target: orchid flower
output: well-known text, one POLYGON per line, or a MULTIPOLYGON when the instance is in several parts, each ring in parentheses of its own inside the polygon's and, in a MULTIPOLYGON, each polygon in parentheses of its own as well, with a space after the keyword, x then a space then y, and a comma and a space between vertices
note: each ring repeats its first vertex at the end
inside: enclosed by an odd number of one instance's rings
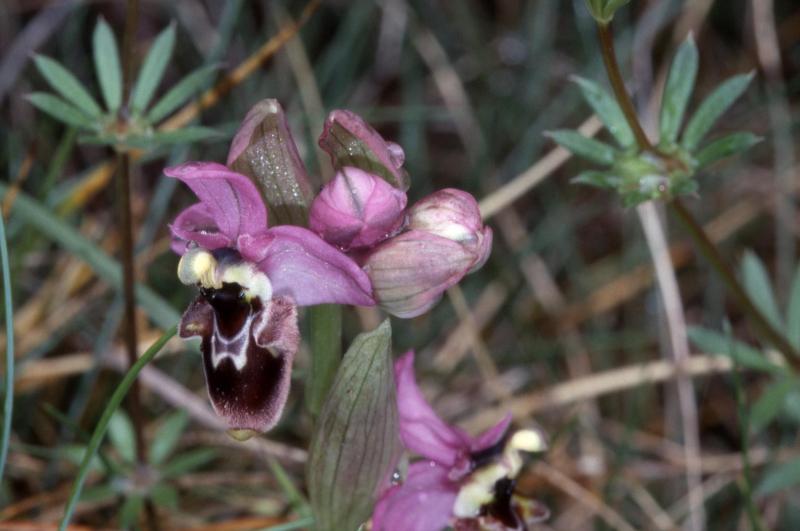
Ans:
POLYGON ((182 256, 177 271, 183 284, 199 286, 200 292, 183 316, 179 330, 181 337, 200 336, 208 393, 214 409, 226 422, 234 434, 247 435, 268 430, 278 421, 288 395, 292 362, 299 346, 297 307, 327 303, 373 305, 370 281, 362 269, 351 259, 308 229, 291 225, 268 227, 267 210, 258 189, 249 178, 220 164, 209 162, 192 162, 165 169, 164 173, 185 183, 200 200, 180 213, 171 226, 174 251, 182 256))
POLYGON ((469 193, 453 189, 440 190, 422 199, 407 210, 405 191, 409 183, 402 167, 405 156, 400 145, 386 141, 360 117, 348 111, 332 111, 327 120, 318 144, 330 155, 338 171, 334 179, 324 187, 310 207, 310 227, 324 239, 354 256, 369 276, 376 301, 382 309, 398 317, 409 318, 423 314, 439 301, 444 291, 484 264, 491 252, 492 230, 483 224, 477 202, 469 193))
POLYGON ((404 481, 385 489, 377 502, 372 519, 372 531, 439 531, 449 526, 459 529, 526 529, 528 524, 545 519, 547 511, 539 504, 513 494, 514 482, 522 467, 520 451, 539 452, 547 448, 543 437, 537 430, 525 430, 509 433, 511 417, 507 416, 490 429, 475 438, 456 427, 448 425, 435 413, 417 385, 413 369, 414 355, 412 350, 396 361, 395 369, 401 440, 407 449, 420 455, 424 459, 410 464, 404 481))

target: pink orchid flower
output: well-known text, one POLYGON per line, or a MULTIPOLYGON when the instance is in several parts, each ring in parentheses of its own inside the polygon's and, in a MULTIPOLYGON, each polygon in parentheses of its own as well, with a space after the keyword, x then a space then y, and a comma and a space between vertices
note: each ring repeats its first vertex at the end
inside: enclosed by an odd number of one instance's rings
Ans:
POLYGON ((234 431, 246 435, 253 431, 262 432, 272 428, 278 420, 288 395, 292 362, 299 345, 296 307, 326 303, 373 305, 370 281, 362 269, 352 260, 308 229, 290 225, 268 227, 266 207, 258 190, 249 178, 214 162, 192 162, 164 169, 165 175, 182 180, 201 201, 181 212, 171 226, 174 251, 183 256, 179 265, 179 278, 186 284, 199 286, 201 292, 182 317, 179 333, 183 337, 200 336, 208 392, 214 409, 234 431))
POLYGON ((401 440, 407 449, 420 455, 423 459, 410 464, 405 479, 399 484, 391 486, 381 493, 372 516, 372 531, 439 531, 449 526, 459 529, 526 529, 526 524, 542 518, 545 512, 541 506, 523 502, 513 494, 514 481, 522 466, 519 451, 542 451, 546 447, 543 438, 536 430, 521 430, 509 435, 510 414, 480 436, 472 437, 456 427, 448 425, 435 413, 417 385, 413 369, 414 355, 412 350, 396 361, 395 369, 401 440), (531 515, 530 507, 536 508, 531 515))

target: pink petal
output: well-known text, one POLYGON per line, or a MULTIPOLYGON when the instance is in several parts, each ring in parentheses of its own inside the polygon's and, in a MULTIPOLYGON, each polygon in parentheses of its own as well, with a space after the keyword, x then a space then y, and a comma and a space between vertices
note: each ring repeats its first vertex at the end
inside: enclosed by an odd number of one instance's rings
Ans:
POLYGON ((245 176, 235 172, 220 164, 209 162, 190 162, 177 166, 167 168, 163 171, 167 176, 176 178, 187 184, 207 208, 207 213, 222 233, 230 239, 235 239, 242 234, 257 234, 267 228, 267 213, 262 199, 254 184, 245 176))
POLYGON ((312 204, 310 211, 309 226, 327 241, 343 249, 367 247, 373 245, 397 232, 402 226, 404 219, 404 211, 407 201, 406 194, 388 184, 385 180, 354 167, 345 167, 338 172, 332 181, 325 186, 312 204))
POLYGON ((452 467, 469 449, 469 440, 462 432, 446 424, 433 410, 424 397, 417 384, 413 368, 414 352, 410 351, 395 362, 394 369, 397 388, 397 398, 400 421, 400 435, 405 447, 443 466, 452 467))
POLYGON ((353 166, 380 176, 393 186, 404 191, 409 188, 408 177, 402 166, 405 156, 401 147, 395 143, 387 142, 361 117, 347 110, 333 110, 325 121, 323 132, 319 139, 319 146, 330 155, 335 167, 353 166))
POLYGON ((195 242, 203 248, 210 250, 234 245, 232 240, 225 235, 220 233, 208 206, 204 203, 197 203, 181 211, 170 226, 173 237, 172 248, 177 254, 182 255, 186 249, 186 245, 190 242, 195 242))
POLYGON ((440 531, 451 523, 453 507, 458 491, 458 485, 448 480, 446 469, 431 462, 424 461, 411 464, 405 482, 401 485, 390 488, 383 493, 377 503, 372 518, 372 531, 440 531))
POLYGON ((470 452, 477 452, 493 446, 501 441, 508 429, 512 420, 512 415, 509 413, 494 426, 473 439, 470 443, 470 452))
POLYGON ((305 306, 327 303, 350 304, 366 306, 374 305, 369 278, 354 261, 307 229, 290 225, 283 225, 269 229, 260 235, 244 234, 238 240, 238 249, 245 258, 258 264, 259 268, 270 278, 274 296, 284 295, 292 297, 299 306, 305 306))

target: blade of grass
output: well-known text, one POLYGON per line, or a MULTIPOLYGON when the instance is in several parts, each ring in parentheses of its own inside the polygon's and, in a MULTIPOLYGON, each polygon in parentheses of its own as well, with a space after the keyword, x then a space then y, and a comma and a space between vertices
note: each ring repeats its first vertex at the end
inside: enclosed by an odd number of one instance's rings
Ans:
MULTIPOLYGON (((11 211, 25 222, 30 223, 50 239, 89 264, 98 276, 119 290, 122 286, 122 274, 120 266, 101 249, 52 213, 40 203, 26 194, 19 192, 11 211)), ((139 285, 136 288, 136 298, 141 306, 155 323, 177 322, 181 315, 157 294, 145 286, 139 285)), ((0 196, 4 196, 8 188, 6 184, 0 183, 0 196)))
POLYGON ((0 479, 2 478, 8 451, 10 437, 12 412, 13 412, 14 358, 13 312, 8 251, 6 240, 4 219, 0 214, 0 265, 2 269, 2 275, 4 291, 4 307, 6 327, 6 344, 5 377, 5 392, 3 408, 3 418, 2 437, 0 441, 0 479))
POLYGON ((177 332, 177 325, 173 325, 141 356, 125 375, 110 398, 94 431, 87 447, 77 475, 59 527, 60 531, 66 531, 76 506, 93 457, 97 452, 107 430, 110 420, 131 387, 139 373, 158 353, 161 349, 177 332))

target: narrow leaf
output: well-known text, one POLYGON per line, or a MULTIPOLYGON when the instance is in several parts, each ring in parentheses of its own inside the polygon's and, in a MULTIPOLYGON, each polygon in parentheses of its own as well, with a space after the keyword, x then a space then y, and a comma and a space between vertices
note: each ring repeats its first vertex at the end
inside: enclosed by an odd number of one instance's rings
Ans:
POLYGON ((572 80, 577 83, 585 100, 592 108, 599 118, 614 137, 621 147, 627 148, 635 144, 635 138, 619 105, 613 97, 598 84, 593 81, 577 76, 573 76, 572 80))
POLYGON ((131 107, 134 113, 142 113, 149 103, 162 78, 167 65, 172 55, 175 43, 176 32, 174 24, 170 24, 170 26, 160 33, 149 50, 138 74, 136 82, 131 94, 131 107))
POLYGON ((87 446, 66 505, 64 511, 64 515, 59 526, 59 531, 66 531, 77 503, 80 498, 82 488, 89 470, 90 465, 95 456, 107 430, 111 419, 141 370, 152 360, 169 340, 176 334, 177 326, 173 325, 170 329, 165 332, 136 362, 128 371, 109 399, 107 404, 87 446))
POLYGON ((800 266, 798 266, 792 283, 787 311, 787 336, 789 341, 795 348, 800 349, 800 266))
POLYGON ((601 188, 616 189, 619 185, 621 181, 620 177, 613 173, 593 170, 588 170, 581 173, 572 179, 571 182, 577 184, 583 184, 601 188))
POLYGON ((180 439, 188 423, 188 415, 183 411, 177 411, 166 418, 166 419, 156 432, 150 447, 149 458, 152 464, 161 464, 172 453, 180 439))
POLYGON ((762 141, 762 138, 746 131, 728 135, 712 142, 700 150, 695 157, 698 164, 698 168, 702 168, 729 156, 743 152, 762 141))
POLYGON ((698 147, 700 143, 720 116, 738 99, 748 86, 754 75, 752 72, 735 76, 725 81, 710 94, 702 103, 688 123, 681 139, 681 146, 688 151, 692 152, 698 147))
POLYGON ((101 115, 102 111, 99 106, 76 77, 59 63, 52 59, 42 55, 37 55, 33 57, 35 65, 39 71, 45 78, 53 89, 59 93, 62 97, 73 104, 91 117, 97 117, 101 115))
POLYGON ((213 448, 198 448, 200 449, 191 450, 173 457, 164 464, 161 470, 161 475, 163 479, 167 479, 180 476, 197 469, 213 461, 217 456, 217 451, 213 448))
POLYGON ((388 319, 374 331, 357 336, 345 355, 333 386, 317 423, 311 446, 307 471, 309 492, 317 529, 321 531, 355 530, 370 516, 377 490, 388 478, 399 451, 398 420, 391 354, 391 328, 388 319))
POLYGON ((784 378, 779 380, 772 382, 753 405, 750 411, 750 428, 752 435, 757 435, 775 419, 785 407, 787 397, 791 392, 796 391, 800 388, 796 379, 792 378, 784 378))
POLYGON ((800 457, 786 463, 781 463, 770 466, 766 471, 761 481, 755 490, 756 496, 763 497, 796 486, 800 483, 800 457))
POLYGON ((6 333, 5 367, 2 434, 0 438, 0 480, 2 480, 9 447, 10 438, 12 427, 11 423, 13 412, 15 353, 13 320, 14 316, 12 301, 12 286, 10 277, 9 256, 6 238, 4 216, 0 214, 0 268, 2 269, 3 299, 6 333))
POLYGON ((783 374, 785 369, 769 360, 759 351, 727 335, 701 327, 689 327, 688 334, 691 341, 700 349, 707 353, 727 356, 744 367, 776 374, 783 374))
POLYGON ((122 74, 117 43, 114 35, 108 23, 101 16, 96 24, 93 35, 93 48, 94 64, 98 81, 103 98, 109 111, 116 112, 121 103, 122 89, 122 74))
POLYGON ((188 75, 181 80, 160 99, 147 114, 148 121, 152 124, 156 124, 205 87, 212 78, 217 70, 217 65, 209 65, 198 69, 188 75))
POLYGON ((270 224, 289 224, 307 226, 308 208, 314 196, 306 170, 292 137, 283 109, 276 99, 267 99, 259 102, 249 111, 232 142, 227 161, 227 165, 236 171, 245 175, 255 182, 267 203, 270 214, 270 224))
POLYGON ((674 143, 683 120, 684 114, 695 84, 698 67, 698 51, 691 33, 686 40, 680 47, 671 65, 664 91, 660 117, 660 142, 674 143))
POLYGON ((144 504, 144 500, 142 496, 137 494, 133 494, 126 498, 120 510, 119 517, 119 523, 121 528, 126 529, 130 529, 134 528, 144 504))
POLYGON ((774 296, 773 289, 766 270, 761 260, 751 251, 747 251, 743 257, 741 274, 745 289, 755 305, 767 319, 773 327, 780 331, 784 328, 778 307, 774 296))
POLYGON ((615 150, 610 146, 594 139, 588 138, 573 130, 558 130, 545 133, 545 135, 551 138, 557 143, 574 154, 591 161, 604 165, 609 166, 614 163, 615 155, 615 150))
POLYGON ((135 438, 134 427, 129 417, 122 411, 117 411, 112 417, 109 424, 109 438, 117 451, 123 458, 130 463, 136 462, 135 438))
POLYGON ((63 100, 51 94, 39 92, 26 95, 26 99, 33 105, 43 112, 62 122, 78 127, 91 128, 95 125, 92 119, 87 115, 75 107, 63 100))

